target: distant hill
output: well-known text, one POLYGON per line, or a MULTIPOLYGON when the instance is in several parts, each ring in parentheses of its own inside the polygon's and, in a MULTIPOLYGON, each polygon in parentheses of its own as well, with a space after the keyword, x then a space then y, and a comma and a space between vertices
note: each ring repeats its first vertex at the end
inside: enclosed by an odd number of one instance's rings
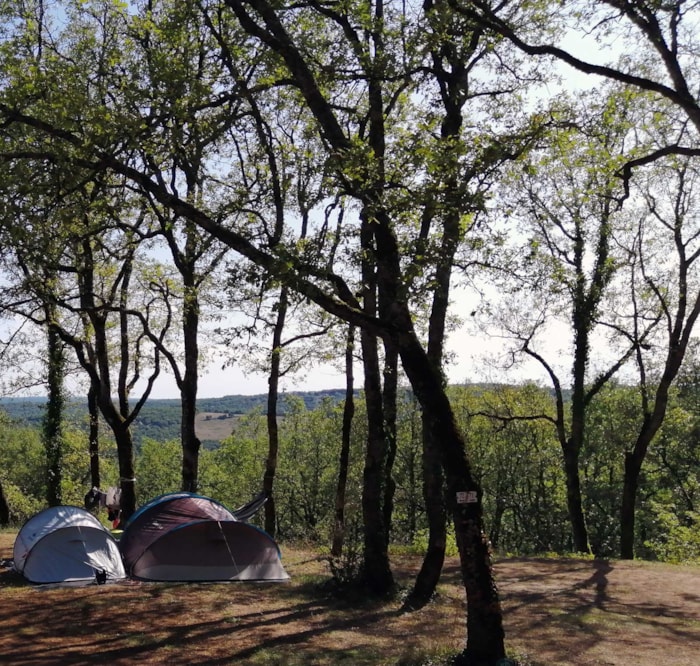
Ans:
MULTIPOLYGON (((215 398, 198 399, 197 434, 205 447, 214 447, 231 434, 237 419, 256 410, 262 414, 266 414, 267 394, 250 395, 232 395, 215 398)), ((153 439, 157 441, 167 441, 180 438, 180 399, 150 399, 141 411, 132 430, 137 447, 143 439, 153 439)), ((47 398, 0 398, 0 410, 4 411, 17 423, 40 428, 47 398)), ((302 398, 308 410, 314 410, 325 399, 335 402, 344 401, 345 389, 332 390, 301 392, 287 392, 280 394, 278 413, 283 417, 288 407, 285 396, 302 398)), ((87 407, 86 400, 74 399, 67 404, 66 411, 68 421, 80 427, 87 427, 87 407)), ((497 384, 471 384, 478 390, 495 389, 497 384)))
MULTIPOLYGON (((267 394, 251 395, 233 395, 216 398, 198 399, 197 434, 205 446, 215 445, 231 433, 237 419, 256 410, 266 414, 267 394)), ((140 413, 133 430, 135 440, 137 445, 147 437, 161 442, 180 438, 180 399, 150 399, 140 413)), ((41 427, 46 401, 43 397, 0 398, 0 409, 8 414, 13 421, 31 427, 41 427)), ((337 402, 344 400, 344 389, 322 391, 282 393, 279 402, 279 414, 283 416, 287 408, 285 396, 296 396, 303 399, 308 410, 314 409, 325 399, 337 402)), ((68 401, 66 408, 67 420, 80 428, 87 425, 87 400, 73 399, 68 401)))

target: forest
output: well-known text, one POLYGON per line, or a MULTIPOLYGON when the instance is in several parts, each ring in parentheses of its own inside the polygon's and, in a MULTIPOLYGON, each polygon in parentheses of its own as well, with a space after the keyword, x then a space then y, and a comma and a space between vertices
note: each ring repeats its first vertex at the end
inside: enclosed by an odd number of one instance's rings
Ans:
POLYGON ((268 495, 260 525, 274 536, 322 539, 340 561, 357 548, 347 579, 370 596, 383 598, 396 592, 389 554, 393 539, 421 540, 424 558, 405 607, 422 608, 435 592, 448 546, 456 548, 465 596, 466 637, 462 663, 491 666, 506 658, 502 615, 492 563, 493 550, 684 560, 697 558, 697 450, 695 427, 700 299, 698 8, 686 2, 426 0, 420 4, 385 0, 135 0, 10 0, 0 6, 0 396, 46 395, 40 426, 23 430, 3 416, 0 524, 8 524, 42 505, 74 501, 80 487, 119 483, 123 522, 149 494, 164 486, 214 494, 230 503, 261 489, 268 495), (266 374, 269 389, 259 411, 246 411, 218 447, 205 447, 197 432, 199 374, 211 362, 266 374), (135 438, 156 381, 167 373, 179 390, 177 437, 135 438), (284 395, 283 384, 326 362, 342 371, 346 383, 336 400, 309 407, 284 395), (481 336, 465 350, 481 383, 456 387, 448 379, 455 352, 449 343, 466 330, 481 336), (71 423, 69 405, 76 398, 85 406, 81 428, 71 423))
MULTIPOLYGON (((566 489, 557 440, 549 419, 555 408, 551 393, 533 385, 488 387, 475 385, 449 388, 460 427, 477 462, 476 473, 484 494, 485 527, 495 552, 512 555, 571 554, 573 545, 567 521, 566 489), (526 411, 540 418, 523 421, 507 418, 509 414, 526 411)), ((318 392, 309 400, 309 394, 288 394, 284 400, 275 495, 278 506, 276 534, 284 542, 328 545, 333 526, 343 406, 330 393, 318 392)), ((700 563, 700 534, 696 527, 700 485, 700 420, 697 409, 700 386, 681 382, 667 421, 644 470, 635 549, 639 558, 676 563, 700 563)), ((636 387, 610 386, 589 416, 586 440, 581 454, 582 488, 592 554, 599 558, 617 558, 620 538, 619 504, 627 437, 625 428, 634 429, 636 387)), ((233 507, 242 505, 260 490, 268 448, 265 416, 259 408, 240 415, 230 436, 201 452, 200 492, 233 507)), ((397 415, 397 457, 393 464, 394 508, 390 526, 390 542, 419 552, 425 548, 428 528, 420 483, 421 467, 420 408, 409 392, 403 392, 397 415)), ((0 476, 12 510, 11 522, 18 526, 46 504, 46 464, 40 429, 4 415, 0 419, 0 476)), ((140 435, 136 426, 139 503, 180 487, 180 444, 176 434, 166 441, 140 435)), ((338 559, 339 576, 350 576, 360 549, 363 445, 367 435, 362 412, 366 409, 360 396, 351 439, 347 502, 350 556, 338 559)), ((86 432, 77 418, 66 432, 65 469, 62 480, 62 496, 65 503, 81 505, 90 472, 85 462, 86 432)), ((100 452, 104 487, 118 484, 118 462, 113 441, 100 452)), ((177 431, 177 411, 171 408, 161 428, 177 431)), ((239 403, 235 395, 217 401, 231 407, 239 403)), ((451 534, 448 554, 457 551, 451 534)), ((263 523, 259 514, 253 522, 263 523)))
MULTIPOLYGON (((218 445, 221 437, 201 421, 222 420, 229 426, 239 416, 245 415, 254 410, 260 411, 266 409, 267 399, 266 394, 248 395, 237 394, 215 398, 197 398, 197 414, 201 416, 199 436, 203 446, 213 447, 218 445)), ((136 420, 133 435, 137 450, 144 439, 166 441, 179 438, 181 417, 180 401, 176 399, 151 398, 147 401, 136 420)), ((14 398, 0 398, 0 409, 15 423, 40 429, 44 416, 47 398, 14 398)), ((64 419, 79 429, 87 425, 87 401, 76 396, 68 396, 64 410, 64 419)), ((325 400, 337 402, 344 397, 344 391, 327 390, 323 391, 295 391, 294 396, 303 400, 306 407, 312 410, 325 400)), ((278 406, 278 415, 283 416, 288 408, 287 402, 283 399, 278 406)))

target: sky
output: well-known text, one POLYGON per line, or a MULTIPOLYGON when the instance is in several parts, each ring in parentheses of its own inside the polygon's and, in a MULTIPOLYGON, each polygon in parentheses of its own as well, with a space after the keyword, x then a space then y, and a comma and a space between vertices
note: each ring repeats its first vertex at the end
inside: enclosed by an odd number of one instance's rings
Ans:
MULTIPOLYGON (((464 290, 453 289, 453 310, 463 318, 465 323, 450 334, 447 341, 446 350, 453 360, 447 367, 448 381, 453 384, 484 381, 500 381, 519 382, 527 380, 540 381, 545 379, 541 367, 533 362, 524 364, 507 372, 493 368, 485 361, 485 357, 492 358, 502 356, 506 348, 506 341, 476 331, 469 313, 478 306, 478 298, 464 290)), ((228 395, 253 395, 266 393, 268 389, 267 374, 244 371, 240 366, 233 366, 222 369, 220 360, 203 369, 200 375, 198 397, 203 398, 221 397, 228 395)), ((309 370, 304 374, 282 379, 280 391, 316 391, 345 388, 345 376, 339 369, 329 364, 321 364, 309 370)), ((176 399, 180 396, 172 375, 163 374, 158 379, 150 397, 158 399, 176 399)), ((362 381, 362 365, 357 361, 354 368, 355 386, 361 389, 362 381)))
MULTIPOLYGON (((495 336, 490 336, 476 330, 475 319, 470 313, 480 308, 479 298, 474 292, 455 286, 452 290, 452 313, 460 317, 464 323, 448 334, 446 352, 451 359, 446 368, 449 383, 455 384, 472 382, 503 381, 514 383, 529 380, 539 382, 547 381, 540 366, 533 363, 526 364, 506 372, 488 364, 484 358, 503 357, 507 342, 495 336)), ((220 356, 200 370, 198 398, 215 398, 230 395, 252 395, 265 394, 268 389, 266 373, 246 371, 241 365, 232 364, 222 369, 223 361, 220 356)), ((283 378, 279 389, 284 392, 305 391, 318 391, 345 388, 346 379, 339 365, 321 364, 300 374, 283 378)), ((180 395, 175 381, 166 363, 162 363, 161 372, 149 397, 156 399, 179 399, 180 395)), ((3 379, 8 380, 9 376, 0 377, 0 395, 22 397, 29 395, 45 395, 45 385, 39 385, 21 393, 3 391, 3 379)), ((85 375, 79 372, 77 381, 67 380, 67 391, 73 395, 85 395, 85 375)), ((0 321, 0 339, 6 338, 16 323, 0 321)), ((362 388, 362 365, 357 361, 354 368, 356 388, 362 388)), ((141 395, 145 383, 140 383, 132 393, 135 398, 141 395)), ((36 378, 42 373, 38 370, 30 374, 36 378)), ((33 364, 32 357, 28 357, 27 363, 33 364)), ((562 331, 559 337, 566 336, 566 332, 562 331)))
MULTIPOLYGON (((245 372, 241 368, 233 366, 222 369, 219 364, 214 363, 203 371, 200 377, 198 394, 200 398, 207 398, 241 394, 250 395, 266 393, 268 388, 266 374, 245 372)), ((471 359, 472 353, 486 349, 484 341, 465 332, 454 334, 449 349, 457 353, 457 361, 449 369, 451 384, 475 380, 476 366, 471 359)), ((330 365, 326 364, 317 366, 303 375, 281 381, 281 389, 288 392, 297 391, 316 391, 345 388, 345 375, 330 365)), ((179 399, 179 393, 172 375, 160 376, 150 397, 160 399, 179 399)), ((356 387, 361 388, 362 378, 360 364, 358 360, 354 370, 356 387)))

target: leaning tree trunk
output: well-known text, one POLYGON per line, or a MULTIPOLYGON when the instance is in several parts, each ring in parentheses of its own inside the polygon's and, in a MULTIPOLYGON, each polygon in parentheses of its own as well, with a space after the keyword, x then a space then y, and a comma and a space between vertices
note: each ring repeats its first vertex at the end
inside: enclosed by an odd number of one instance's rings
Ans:
POLYGON ((404 608, 408 610, 418 610, 428 603, 435 591, 441 575, 445 556, 447 535, 446 524, 447 518, 444 497, 444 479, 438 447, 432 442, 430 424, 424 412, 422 419, 423 426, 422 439, 423 444, 422 461, 423 483, 423 495, 428 526, 428 543, 422 564, 411 591, 404 602, 404 608))
POLYGON ((474 476, 466 454, 464 441, 457 427, 453 412, 440 377, 434 368, 412 329, 408 312, 403 308, 396 313, 396 319, 404 323, 403 332, 396 335, 403 367, 425 415, 425 422, 440 450, 447 489, 447 504, 453 519, 467 604, 467 644, 462 656, 466 663, 494 664, 505 656, 504 635, 500 602, 492 567, 489 542, 484 533, 481 489, 474 476))
POLYGON ((667 362, 666 370, 657 388, 653 411, 647 414, 637 437, 633 450, 625 453, 623 486, 621 502, 620 525, 621 530, 620 549, 620 559, 634 559, 634 553, 636 501, 642 467, 650 445, 663 423, 667 409, 669 389, 678 371, 683 354, 673 363, 667 362))

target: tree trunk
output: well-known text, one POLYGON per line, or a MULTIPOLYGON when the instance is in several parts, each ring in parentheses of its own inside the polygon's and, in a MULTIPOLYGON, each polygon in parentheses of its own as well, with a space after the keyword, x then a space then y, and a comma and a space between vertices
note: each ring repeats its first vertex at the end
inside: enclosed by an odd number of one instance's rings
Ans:
POLYGON ((121 489, 120 519, 119 528, 123 527, 124 525, 135 511, 136 507, 135 480, 133 438, 129 427, 121 427, 114 431, 117 446, 120 478, 119 485, 121 489))
POLYGON ((281 357, 282 334, 284 329, 288 305, 288 289, 285 285, 281 290, 277 310, 277 318, 273 332, 273 342, 270 357, 270 370, 268 378, 267 420, 268 436, 268 451, 263 480, 263 488, 268 498, 265 507, 265 530, 274 538, 276 531, 276 509, 273 491, 279 447, 279 432, 277 418, 281 357))
POLYGON ((394 590, 393 576, 390 567, 388 553, 385 518, 383 510, 384 487, 387 447, 384 426, 380 374, 377 350, 377 338, 366 331, 361 331, 364 369, 364 382, 368 430, 363 479, 362 503, 364 526, 364 545, 363 582, 371 594, 380 598, 389 594, 394 590))
POLYGON ((341 446, 335 502, 335 516, 331 550, 331 555, 339 558, 342 554, 345 536, 345 502, 350 450, 352 425, 355 410, 354 395, 354 382, 353 363, 355 326, 349 325, 345 356, 345 367, 346 385, 342 424, 341 446))
POLYGON ((674 363, 667 362, 666 370, 657 388, 653 411, 646 414, 633 449, 625 453, 623 486, 621 502, 620 525, 621 532, 620 545, 620 559, 634 559, 634 554, 636 501, 641 470, 650 445, 664 421, 668 403, 668 392, 680 366, 683 356, 682 352, 674 363))
POLYGON ((473 474, 466 454, 464 441, 456 425, 453 412, 441 380, 409 324, 409 313, 403 308, 397 314, 397 319, 405 321, 404 333, 398 334, 398 346, 402 362, 414 392, 422 407, 426 423, 434 440, 439 446, 447 487, 447 504, 453 518, 462 574, 467 597, 467 645, 462 657, 467 663, 494 664, 505 656, 504 633, 500 601, 493 574, 489 544, 484 532, 481 490, 473 474))
POLYGON ((113 432, 117 450, 120 479, 118 484, 121 489, 121 500, 120 527, 124 525, 135 511, 136 507, 134 454, 133 440, 130 428, 113 403, 111 397, 104 391, 100 391, 98 395, 98 403, 103 416, 113 432))
POLYGON ((193 377, 185 377, 181 393, 181 443, 183 456, 182 461, 182 471, 181 490, 194 493, 199 492, 199 477, 198 473, 199 463, 199 454, 201 447, 201 442, 196 435, 195 425, 196 413, 196 377, 195 386, 191 385, 193 377))
POLYGON ((418 528, 419 516, 423 511, 425 503, 423 493, 421 461, 422 453, 418 454, 419 442, 422 437, 422 425, 418 426, 422 413, 416 400, 413 396, 411 400, 412 405, 408 417, 410 421, 410 431, 408 445, 410 449, 404 461, 407 476, 406 485, 412 489, 405 508, 407 529, 406 534, 413 540, 416 536, 418 528), (423 503, 418 500, 415 490, 420 485, 423 503))
POLYGON ((636 504, 636 499, 643 457, 628 451, 625 455, 624 476, 621 505, 620 522, 621 535, 620 540, 620 558, 629 560, 634 559, 635 522, 636 504))
POLYGON ((198 342, 199 304, 193 276, 186 280, 183 319, 183 336, 185 356, 185 368, 182 382, 180 386, 181 404, 181 443, 183 455, 182 460, 182 490, 195 493, 199 490, 198 468, 201 443, 196 433, 196 407, 198 387, 198 365, 199 351, 198 342))
POLYGON ((91 384, 87 395, 89 423, 88 436, 88 442, 90 465, 90 474, 92 487, 97 488, 101 487, 99 448, 99 415, 96 392, 91 384))
POLYGON ((9 506, 7 502, 1 482, 0 483, 0 525, 4 526, 8 526, 10 521, 10 513, 9 506))
POLYGON ((565 479, 567 492, 567 506, 572 528, 573 550, 580 553, 589 553, 590 549, 582 504, 580 482, 578 451, 568 445, 563 451, 565 479))
MULTIPOLYGON (((567 492, 567 505, 571 524, 574 552, 590 554, 590 549, 581 493, 579 459, 585 435, 586 395, 586 377, 590 358, 589 331, 592 325, 592 318, 597 302, 584 294, 578 294, 574 301, 574 310, 572 318, 575 333, 574 348, 574 360, 572 370, 571 422, 568 439, 564 435, 564 426, 562 422, 559 430, 564 462, 565 480, 567 492)), ((581 290, 580 280, 578 284, 581 290)))
MULTIPOLYGON (((64 350, 62 341, 53 326, 49 325, 48 332, 48 366, 47 377, 48 399, 46 410, 43 420, 43 438, 46 455, 47 471, 46 499, 49 506, 57 506, 62 504, 62 472, 63 442, 62 423, 64 407, 63 385, 64 369, 64 350)), ((52 321, 51 313, 47 312, 47 320, 52 321)), ((52 306, 47 306, 47 310, 53 310, 52 306)))
POLYGON ((622 485, 622 499, 620 507, 620 557, 624 560, 634 559, 635 510, 637 502, 637 493, 642 466, 652 442, 663 424, 668 406, 668 394, 682 364, 688 344, 688 339, 700 308, 700 295, 694 305, 692 315, 689 317, 685 335, 681 336, 677 333, 672 338, 663 374, 656 389, 653 410, 646 413, 632 450, 625 453, 625 475, 622 485))
POLYGON ((423 479, 423 491, 428 529, 428 543, 422 564, 411 591, 404 604, 404 608, 417 611, 428 603, 435 591, 441 575, 445 556, 447 533, 446 527, 447 517, 444 498, 444 480, 438 448, 432 443, 430 424, 424 412, 422 419, 423 427, 422 439, 423 443, 422 463, 423 479))
MULTIPOLYGON (((389 562, 387 528, 383 507, 387 452, 387 443, 383 409, 380 365, 378 350, 378 337, 363 327, 360 332, 364 376, 364 385, 367 420, 367 439, 363 477, 362 505, 364 528, 363 581, 368 591, 375 596, 382 597, 394 592, 394 582, 389 562)), ((363 312, 369 317, 376 317, 378 308, 377 299, 378 266, 374 254, 374 223, 369 210, 365 207, 361 214, 360 242, 364 251, 361 263, 362 282, 364 287, 362 294, 363 312)))
POLYGON ((385 533, 388 548, 391 539, 391 535, 396 485, 393 476, 393 468, 397 452, 397 434, 396 430, 397 412, 398 377, 398 353, 394 345, 390 342, 385 341, 384 382, 382 396, 384 428, 387 450, 384 477, 384 491, 383 506, 385 533))

